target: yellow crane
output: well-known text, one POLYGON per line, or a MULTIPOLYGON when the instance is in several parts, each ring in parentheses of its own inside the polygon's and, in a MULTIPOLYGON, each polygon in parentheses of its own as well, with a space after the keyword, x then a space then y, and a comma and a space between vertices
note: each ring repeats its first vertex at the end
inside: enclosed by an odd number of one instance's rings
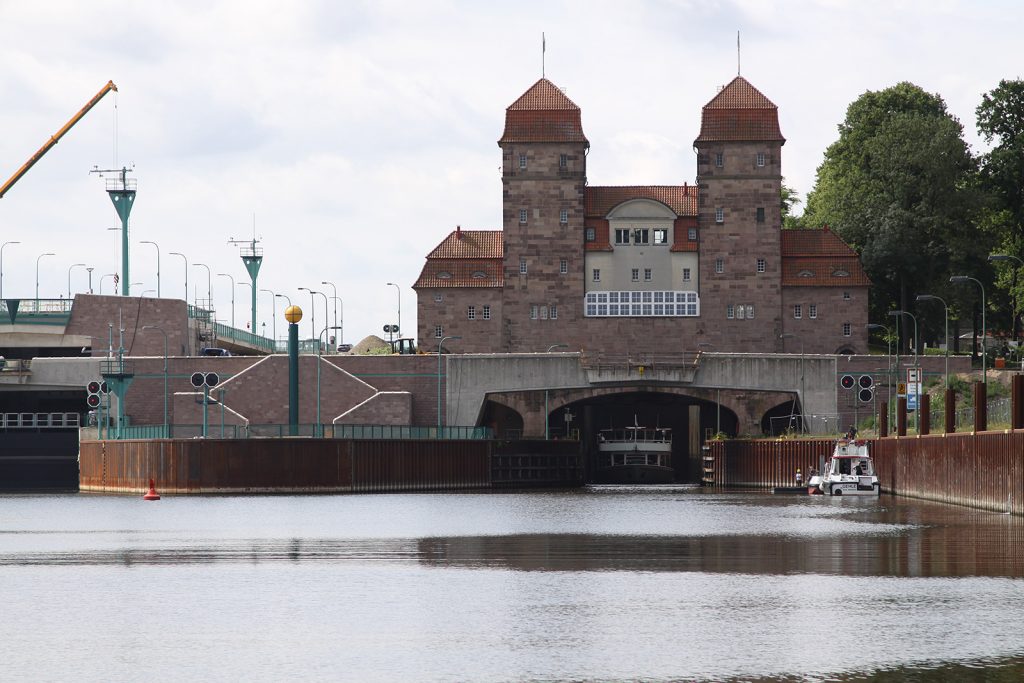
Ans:
POLYGON ((117 91, 117 87, 111 80, 74 116, 59 130, 31 157, 0 187, 0 199, 4 196, 11 188, 36 163, 79 121, 110 91, 117 91))

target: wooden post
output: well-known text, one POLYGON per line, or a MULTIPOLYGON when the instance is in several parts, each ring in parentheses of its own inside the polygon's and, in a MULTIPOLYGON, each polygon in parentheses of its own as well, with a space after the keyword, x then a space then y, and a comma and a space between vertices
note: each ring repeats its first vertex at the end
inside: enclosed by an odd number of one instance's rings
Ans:
POLYGON ((985 384, 979 380, 974 383, 974 431, 979 432, 986 431, 987 427, 987 396, 985 384))
POLYGON ((956 392, 951 388, 947 388, 945 392, 945 433, 950 434, 955 433, 955 422, 956 392))
POLYGON ((919 434, 924 435, 928 435, 930 432, 930 396, 926 393, 924 393, 919 396, 919 403, 918 407, 919 413, 919 434))
POLYGON ((896 431, 897 436, 906 436, 907 431, 907 401, 906 397, 899 397, 897 402, 896 421, 897 422, 896 431))

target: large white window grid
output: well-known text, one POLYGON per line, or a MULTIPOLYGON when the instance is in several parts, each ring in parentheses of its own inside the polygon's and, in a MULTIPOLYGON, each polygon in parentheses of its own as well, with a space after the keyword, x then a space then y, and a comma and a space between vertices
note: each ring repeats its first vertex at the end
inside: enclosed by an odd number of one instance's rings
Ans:
POLYGON ((587 292, 585 299, 585 317, 694 317, 699 315, 699 300, 696 292, 688 291, 609 291, 605 292, 587 292))

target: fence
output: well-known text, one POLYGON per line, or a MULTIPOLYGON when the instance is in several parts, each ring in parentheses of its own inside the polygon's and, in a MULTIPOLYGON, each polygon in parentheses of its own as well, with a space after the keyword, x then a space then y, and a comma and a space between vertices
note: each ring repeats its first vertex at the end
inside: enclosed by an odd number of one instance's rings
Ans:
POLYGON ((78 428, 80 424, 80 417, 78 413, 0 413, 0 429, 6 430, 19 429, 61 429, 78 428))
MULTIPOLYGON (((206 438, 217 439, 237 439, 278 438, 293 436, 312 438, 384 440, 490 440, 495 436, 489 427, 475 427, 453 426, 440 428, 403 425, 357 425, 303 424, 297 425, 297 433, 292 436, 289 424, 221 424, 212 418, 206 429, 206 438)), ((201 424, 174 425, 170 428, 160 425, 131 425, 122 427, 119 434, 114 427, 111 438, 121 440, 179 438, 202 438, 203 428, 201 424)))

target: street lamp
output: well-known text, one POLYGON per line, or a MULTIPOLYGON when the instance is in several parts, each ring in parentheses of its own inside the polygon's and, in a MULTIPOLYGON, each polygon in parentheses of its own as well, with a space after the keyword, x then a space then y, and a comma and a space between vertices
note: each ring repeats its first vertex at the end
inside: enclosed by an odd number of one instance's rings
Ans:
POLYGON ((902 315, 907 315, 912 319, 914 327, 913 345, 914 357, 914 366, 916 367, 918 363, 918 352, 917 348, 919 343, 918 334, 918 330, 916 318, 912 313, 904 310, 897 309, 888 312, 887 315, 893 317, 898 317, 902 315))
POLYGON ((100 279, 99 284, 99 295, 102 295, 103 287, 103 280, 108 277, 116 277, 116 274, 112 273, 107 274, 103 274, 100 279))
MULTIPOLYGON (((323 281, 320 283, 324 285, 329 285, 332 287, 334 303, 333 314, 333 329, 338 329, 337 303, 337 288, 333 282, 323 281)), ((337 348, 338 342, 336 337, 335 348, 335 352, 337 352, 337 348)))
POLYGON ((0 299, 4 298, 3 297, 2 291, 3 277, 3 249, 7 246, 13 244, 21 244, 21 241, 8 241, 0 245, 0 299))
POLYGON ((398 330, 400 336, 401 334, 401 290, 399 285, 394 283, 388 282, 387 285, 396 287, 397 298, 398 304, 398 330))
MULTIPOLYGON (((1014 267, 1012 289, 1013 293, 1012 304, 1012 320, 1011 324, 1012 332, 1012 337, 1015 342, 1018 340, 1017 327, 1017 296, 1016 292, 1017 280, 1017 271, 1014 267)), ((1024 267, 1024 260, 1009 254, 990 254, 987 259, 989 262, 1013 260, 1024 267)))
POLYGON ((311 306, 310 310, 311 316, 311 332, 314 336, 316 334, 315 325, 315 296, 314 296, 317 292, 306 287, 298 287, 298 290, 305 291, 309 292, 311 297, 311 306))
POLYGON ((938 301, 943 304, 945 315, 944 339, 945 345, 945 387, 949 390, 949 348, 948 325, 948 306, 942 297, 933 295, 924 294, 916 296, 917 302, 932 300, 938 301))
MULTIPOLYGON (((546 386, 545 391, 545 440, 549 440, 549 408, 548 404, 549 390, 546 386)), ((557 343, 548 347, 546 353, 550 353, 557 348, 568 348, 568 344, 562 343, 557 343)))
POLYGON ((36 262, 36 281, 35 304, 35 309, 38 314, 39 308, 39 263, 41 259, 45 256, 53 256, 56 254, 47 252, 39 255, 36 262))
POLYGON ((140 244, 151 244, 156 247, 157 255, 157 268, 156 272, 157 286, 157 298, 161 298, 160 273, 160 249, 158 244, 154 241, 140 241, 140 244))
POLYGON ((188 260, 186 256, 182 253, 178 252, 170 252, 171 255, 177 255, 182 257, 184 261, 185 265, 185 276, 184 283, 185 295, 184 299, 187 305, 188 301, 188 260))
POLYGON ((193 266, 196 267, 203 267, 207 270, 208 280, 208 295, 207 306, 212 308, 212 278, 211 271, 209 266, 203 263, 194 263, 193 266))
POLYGON ((163 394, 164 404, 163 408, 164 428, 164 438, 170 438, 168 418, 168 337, 166 331, 158 325, 146 325, 141 329, 146 330, 154 329, 159 331, 163 334, 164 340, 163 375, 163 394))
POLYGON ((217 273, 217 276, 221 276, 229 278, 232 284, 231 291, 231 328, 235 330, 235 282, 233 278, 230 274, 222 273, 217 273))
POLYGON ((439 342, 437 354, 438 358, 437 381, 437 404, 438 426, 437 438, 441 439, 442 425, 441 384, 441 356, 443 345, 446 340, 461 340, 462 336, 443 336, 439 342))
POLYGON ((959 275, 950 277, 950 283, 963 283, 971 281, 977 284, 981 290, 982 300, 982 353, 983 375, 983 383, 987 392, 987 340, 986 317, 985 311, 986 306, 984 286, 980 281, 972 277, 959 275))
POLYGON ((317 370, 316 391, 317 395, 316 412, 316 425, 314 428, 314 438, 317 434, 318 430, 322 438, 323 430, 321 423, 321 350, 320 338, 330 329, 336 329, 329 326, 323 329, 317 339, 317 357, 316 364, 317 370))
MULTIPOLYGON (((272 299, 271 303, 272 303, 271 309, 272 313, 272 325, 275 347, 276 352, 276 314, 274 313, 276 306, 276 301, 274 300, 276 296, 272 290, 266 289, 261 289, 258 291, 268 293, 271 295, 272 299)), ((265 330, 265 321, 264 323, 264 332, 265 330)))
POLYGON ((891 332, 889 327, 881 324, 872 324, 870 323, 866 325, 867 330, 876 329, 882 329, 886 331, 887 351, 887 418, 888 416, 888 410, 891 403, 892 364, 891 349, 891 332))
MULTIPOLYGON (((720 426, 721 390, 719 386, 716 390, 716 438, 721 432, 720 426)), ((715 345, 710 342, 698 342, 698 348, 707 347, 705 348, 710 348, 715 345)))
POLYGON ((794 333, 784 333, 779 335, 779 339, 783 340, 791 338, 797 339, 800 343, 800 376, 801 426, 801 431, 806 430, 805 405, 805 381, 804 358, 804 347, 802 338, 794 333))
POLYGON ((74 267, 86 267, 86 264, 82 263, 76 263, 69 266, 68 271, 68 300, 71 301, 71 273, 74 267))
POLYGON ((343 331, 344 323, 344 313, 343 300, 340 298, 335 296, 333 298, 336 307, 340 305, 341 315, 338 327, 337 346, 344 342, 344 335, 343 331))

